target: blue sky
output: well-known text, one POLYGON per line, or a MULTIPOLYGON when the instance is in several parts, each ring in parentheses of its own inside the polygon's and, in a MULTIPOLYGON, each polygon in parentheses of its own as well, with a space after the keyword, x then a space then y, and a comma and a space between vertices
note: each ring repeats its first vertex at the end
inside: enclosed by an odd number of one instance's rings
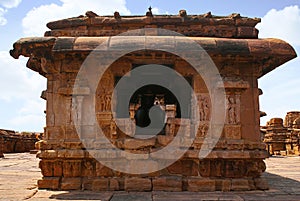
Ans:
MULTIPOLYGON (((124 15, 144 15, 150 5, 154 8, 153 12, 161 14, 177 14, 180 9, 186 9, 188 14, 201 14, 210 11, 215 15, 228 15, 232 13, 239 13, 243 16, 262 18, 262 23, 257 26, 260 31, 259 37, 263 38, 270 37, 280 38, 289 42, 296 50, 299 56, 300 50, 300 0, 246 0, 241 2, 240 0, 228 0, 224 1, 216 0, 208 0, 204 1, 194 0, 185 1, 179 0, 44 0, 40 1, 34 0, 0 0, 0 96, 0 128, 22 131, 42 131, 45 124, 45 101, 39 98, 42 90, 46 89, 46 80, 36 73, 31 71, 25 67, 27 60, 23 58, 15 60, 9 56, 8 51, 12 48, 12 44, 21 37, 38 36, 42 36, 47 29, 45 25, 48 21, 76 16, 83 14, 88 10, 92 10, 100 15, 112 14, 117 11, 124 15)), ((260 97, 260 108, 269 115, 261 119, 261 124, 265 124, 267 120, 273 117, 284 117, 285 113, 292 110, 300 110, 300 81, 299 77, 300 73, 300 58, 297 58, 275 70, 259 80, 259 87, 263 90, 264 94, 260 97)))

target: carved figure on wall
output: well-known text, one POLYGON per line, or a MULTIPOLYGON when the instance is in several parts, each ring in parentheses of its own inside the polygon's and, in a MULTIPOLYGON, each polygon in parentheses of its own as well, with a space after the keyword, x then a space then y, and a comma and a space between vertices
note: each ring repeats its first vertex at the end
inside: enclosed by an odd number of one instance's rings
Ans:
POLYGON ((85 176, 93 176, 94 172, 94 170, 92 162, 88 161, 84 162, 86 163, 83 163, 84 166, 83 169, 84 167, 83 171, 85 172, 85 176))
POLYGON ((105 94, 105 111, 109 111, 111 107, 110 108, 111 104, 111 96, 107 94, 106 96, 105 94))
POLYGON ((210 111, 208 97, 206 97, 200 96, 200 102, 199 106, 200 104, 199 110, 200 108, 200 121, 208 121, 209 119, 209 109, 210 111))
POLYGON ((108 92, 108 94, 103 93, 100 95, 98 95, 99 99, 98 97, 99 101, 99 107, 100 111, 110 111, 111 107, 111 100, 112 102, 111 96, 108 92))
POLYGON ((110 129, 111 137, 113 138, 117 136, 117 127, 114 121, 112 121, 110 125, 110 129))
POLYGON ((82 106, 83 98, 85 97, 81 96, 75 96, 77 97, 73 97, 72 106, 71 106, 72 108, 73 120, 76 125, 80 125, 81 124, 82 114, 82 106))
POLYGON ((100 111, 104 111, 105 109, 106 104, 105 106, 106 103, 105 100, 105 96, 104 95, 100 95, 100 100, 99 101, 100 107, 100 111))
POLYGON ((234 96, 229 96, 228 98, 227 113, 228 111, 228 123, 231 124, 236 124, 237 122, 237 109, 238 105, 236 103, 234 96))
POLYGON ((206 124, 199 126, 199 131, 198 129, 199 133, 199 137, 205 137, 206 134, 208 129, 208 125, 206 124))

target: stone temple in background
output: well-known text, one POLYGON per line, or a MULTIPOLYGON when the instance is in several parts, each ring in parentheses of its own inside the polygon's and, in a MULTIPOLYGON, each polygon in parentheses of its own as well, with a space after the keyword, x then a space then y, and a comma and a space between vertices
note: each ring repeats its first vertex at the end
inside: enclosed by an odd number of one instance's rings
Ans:
MULTIPOLYGON (((171 191, 223 191, 267 189, 268 185, 260 176, 266 170, 264 160, 268 155, 260 136, 260 120, 258 79, 282 64, 296 57, 294 49, 284 41, 277 39, 258 39, 258 31, 255 27, 261 19, 241 17, 238 13, 223 17, 214 16, 210 13, 199 15, 187 15, 186 10, 181 10, 178 15, 152 15, 151 9, 143 16, 122 16, 117 12, 112 16, 101 16, 89 11, 86 15, 47 23, 49 29, 43 37, 22 38, 14 44, 10 54, 16 59, 21 55, 29 58, 27 67, 47 78, 47 88, 41 95, 47 102, 45 131, 43 140, 39 142, 40 152, 38 156, 41 160, 39 165, 43 176, 38 182, 38 188, 67 190, 78 189, 100 191, 150 191, 154 190, 171 191), (177 99, 165 88, 155 85, 148 85, 143 88, 132 86, 136 91, 128 102, 124 102, 123 93, 127 86, 119 88, 116 99, 112 98, 114 87, 123 76, 130 78, 130 71, 146 64, 158 64, 172 69, 185 78, 195 93, 197 98, 193 99, 188 91, 179 91, 191 100, 184 105, 179 105, 177 99), (208 89, 203 79, 185 59, 171 52, 157 50, 157 45, 173 50, 184 50, 183 54, 189 55, 195 50, 182 41, 182 36, 197 43, 208 53, 222 78, 223 84, 208 89), (159 156, 155 153, 173 142, 178 134, 179 127, 183 128, 183 134, 175 146, 179 150, 188 149, 179 160, 160 170, 146 174, 131 174, 110 168, 106 165, 109 161, 122 163, 128 159, 126 154, 115 154, 114 149, 141 156, 133 162, 138 165, 132 168, 148 168, 155 167, 173 157, 177 150, 165 156, 159 156), (158 103, 165 112, 164 130, 151 138, 137 139, 132 136, 136 128, 129 123, 134 122, 140 107, 150 107, 158 103), (89 83, 93 77, 93 73, 89 74, 90 78, 83 76, 75 79, 87 56, 100 45, 102 48, 95 50, 100 54, 118 54, 118 48, 139 47, 138 51, 128 52, 109 65, 95 88, 89 83), (225 120, 221 135, 214 139, 214 132, 207 136, 208 129, 211 125, 213 93, 208 92, 224 90, 225 112, 225 120), (198 158, 200 149, 213 149, 205 158, 198 158), (163 30, 173 31, 183 35, 174 37, 163 30), (128 35, 121 37, 113 37, 128 31, 132 31, 128 35), (112 105, 120 115, 114 119, 112 105), (144 167, 145 162, 151 158, 151 167, 144 167), (96 111, 96 118, 91 118, 92 111, 96 111), (109 147, 106 141, 110 142, 115 148, 109 147), (105 135, 100 135, 98 125, 105 135), (195 116, 200 116, 199 121, 195 121, 195 116), (90 154, 99 151, 103 154, 90 154), (121 122, 117 128, 116 121, 121 122), (192 144, 187 143, 193 138, 192 144), (183 108, 188 112, 182 113, 183 108)), ((100 61, 95 61, 95 68, 106 63, 106 56, 100 61)), ((170 87, 180 88, 175 79, 168 83, 170 87)), ((209 74, 208 81, 214 83, 217 74, 209 74)), ((157 73, 157 77, 163 79, 165 75, 157 73)), ((139 79, 147 78, 152 73, 148 73, 139 79)), ((146 123, 143 119, 140 124, 146 123)))
POLYGON ((300 111, 291 111, 286 114, 285 121, 281 118, 273 118, 268 121, 266 126, 262 126, 261 129, 263 136, 263 140, 266 144, 266 149, 270 155, 300 155, 300 111))
POLYGON ((20 153, 27 152, 36 153, 35 150, 35 143, 41 139, 42 137, 42 133, 24 132, 18 132, 11 130, 0 129, 0 157, 4 157, 4 155, 2 154, 9 153, 20 153))

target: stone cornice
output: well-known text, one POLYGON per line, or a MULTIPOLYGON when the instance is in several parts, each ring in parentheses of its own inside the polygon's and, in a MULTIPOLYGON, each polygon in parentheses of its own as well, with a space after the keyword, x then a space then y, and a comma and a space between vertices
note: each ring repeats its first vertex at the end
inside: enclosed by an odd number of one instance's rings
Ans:
MULTIPOLYGON (((161 49, 181 51, 184 50, 187 54, 197 50, 188 49, 189 42, 187 42, 186 37, 163 36, 122 36, 120 37, 39 37, 25 38, 21 39, 14 44, 14 49, 10 51, 12 57, 17 58, 21 55, 28 57, 42 58, 51 59, 55 53, 55 55, 70 53, 88 53, 95 50, 100 52, 109 50, 116 51, 123 50, 124 44, 135 45, 141 50, 147 49, 151 50, 151 46, 158 45, 161 49), (101 44, 101 49, 97 48, 101 44)), ((287 42, 277 39, 235 39, 219 38, 197 37, 187 37, 197 43, 214 59, 226 60, 226 58, 235 57, 239 58, 234 62, 239 63, 251 62, 253 65, 261 67, 261 72, 258 73, 258 77, 260 77, 286 62, 296 57, 297 56, 295 50, 287 42)), ((35 62, 34 68, 28 67, 43 74, 41 68, 37 67, 35 62)))

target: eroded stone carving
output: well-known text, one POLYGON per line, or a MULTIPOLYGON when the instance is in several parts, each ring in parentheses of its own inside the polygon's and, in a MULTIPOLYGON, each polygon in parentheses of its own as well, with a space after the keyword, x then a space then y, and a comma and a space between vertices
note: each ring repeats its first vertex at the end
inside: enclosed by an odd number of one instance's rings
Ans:
POLYGON ((198 97, 198 102, 200 113, 199 111, 200 115, 200 121, 209 121, 210 115, 210 99, 208 94, 199 94, 198 97))
POLYGON ((75 125, 80 126, 82 121, 82 105, 84 97, 85 96, 74 96, 72 99, 72 110, 73 118, 75 125))
POLYGON ((235 124, 239 123, 240 119, 240 104, 239 96, 231 95, 229 95, 227 99, 227 120, 229 124, 235 124))

